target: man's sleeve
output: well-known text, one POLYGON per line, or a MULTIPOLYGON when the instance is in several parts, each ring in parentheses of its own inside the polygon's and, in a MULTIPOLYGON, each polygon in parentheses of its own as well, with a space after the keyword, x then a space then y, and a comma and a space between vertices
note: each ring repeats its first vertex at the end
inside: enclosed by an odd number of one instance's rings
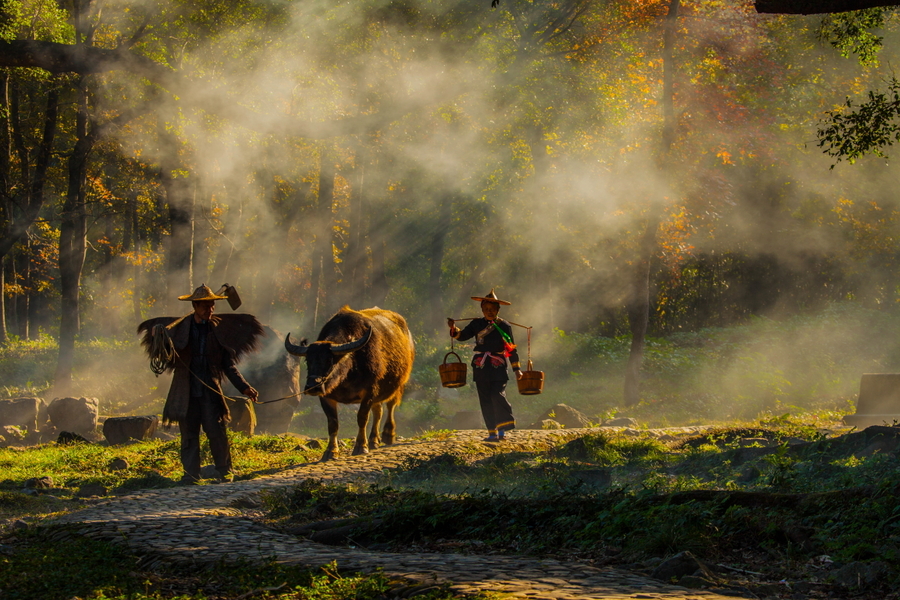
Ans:
POLYGON ((242 393, 252 386, 248 383, 244 378, 237 368, 230 351, 224 348, 223 351, 222 370, 235 388, 242 393))

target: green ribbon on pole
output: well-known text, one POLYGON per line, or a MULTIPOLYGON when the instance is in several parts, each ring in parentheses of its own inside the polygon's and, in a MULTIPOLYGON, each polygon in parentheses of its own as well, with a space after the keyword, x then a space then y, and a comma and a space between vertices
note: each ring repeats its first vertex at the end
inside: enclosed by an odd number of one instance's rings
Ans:
POLYGON ((494 327, 501 335, 505 342, 505 356, 509 357, 516 348, 516 346, 513 342, 511 337, 504 331, 500 328, 496 321, 491 321, 491 323, 494 327))
POLYGON ((510 336, 504 331, 500 328, 496 321, 491 321, 492 324, 496 330, 500 333, 503 338, 508 344, 512 344, 513 342, 510 336))

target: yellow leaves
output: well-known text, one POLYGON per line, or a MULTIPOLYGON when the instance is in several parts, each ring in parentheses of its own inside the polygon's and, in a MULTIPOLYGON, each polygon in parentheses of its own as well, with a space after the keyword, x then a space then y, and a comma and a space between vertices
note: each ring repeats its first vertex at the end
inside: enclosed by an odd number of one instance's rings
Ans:
POLYGON ((146 269, 154 269, 158 267, 162 264, 162 255, 155 252, 150 252, 128 251, 130 252, 125 252, 121 255, 129 265, 143 267, 146 269))
POLYGON ((722 164, 729 165, 734 164, 730 157, 732 157, 731 153, 725 150, 721 150, 716 153, 716 157, 722 161, 722 164))

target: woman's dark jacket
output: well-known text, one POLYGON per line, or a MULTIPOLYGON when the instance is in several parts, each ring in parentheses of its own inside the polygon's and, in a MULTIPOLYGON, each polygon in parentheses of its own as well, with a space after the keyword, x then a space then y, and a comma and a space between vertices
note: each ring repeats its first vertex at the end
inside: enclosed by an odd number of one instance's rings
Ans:
MULTIPOLYGON (((489 374, 487 378, 509 380, 505 359, 501 365, 498 359, 493 357, 504 357, 506 350, 506 340, 491 322, 482 317, 474 319, 464 328, 460 332, 455 338, 463 342, 474 337, 475 341, 474 355, 472 362, 474 376, 478 378, 480 374, 489 374), (490 357, 485 357, 485 353, 490 353, 490 357)), ((510 340, 514 345, 514 340, 510 323, 498 317, 495 324, 506 333, 510 340)), ((509 355, 509 363, 515 371, 520 369, 518 351, 514 348, 509 355)))

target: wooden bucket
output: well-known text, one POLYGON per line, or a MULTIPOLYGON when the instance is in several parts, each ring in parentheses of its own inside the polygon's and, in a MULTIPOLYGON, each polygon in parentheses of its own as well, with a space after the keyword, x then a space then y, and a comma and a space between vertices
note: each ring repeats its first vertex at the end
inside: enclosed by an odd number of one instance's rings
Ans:
POLYGON ((533 364, 530 359, 527 364, 528 369, 522 372, 522 378, 517 380, 519 393, 522 395, 536 395, 542 392, 544 377, 543 372, 533 370, 533 364))
POLYGON ((457 353, 453 351, 446 353, 443 364, 438 366, 443 387, 452 388, 460 387, 466 385, 467 371, 467 365, 461 361, 461 359, 457 353), (456 356, 458 363, 448 363, 447 360, 450 355, 456 356))

